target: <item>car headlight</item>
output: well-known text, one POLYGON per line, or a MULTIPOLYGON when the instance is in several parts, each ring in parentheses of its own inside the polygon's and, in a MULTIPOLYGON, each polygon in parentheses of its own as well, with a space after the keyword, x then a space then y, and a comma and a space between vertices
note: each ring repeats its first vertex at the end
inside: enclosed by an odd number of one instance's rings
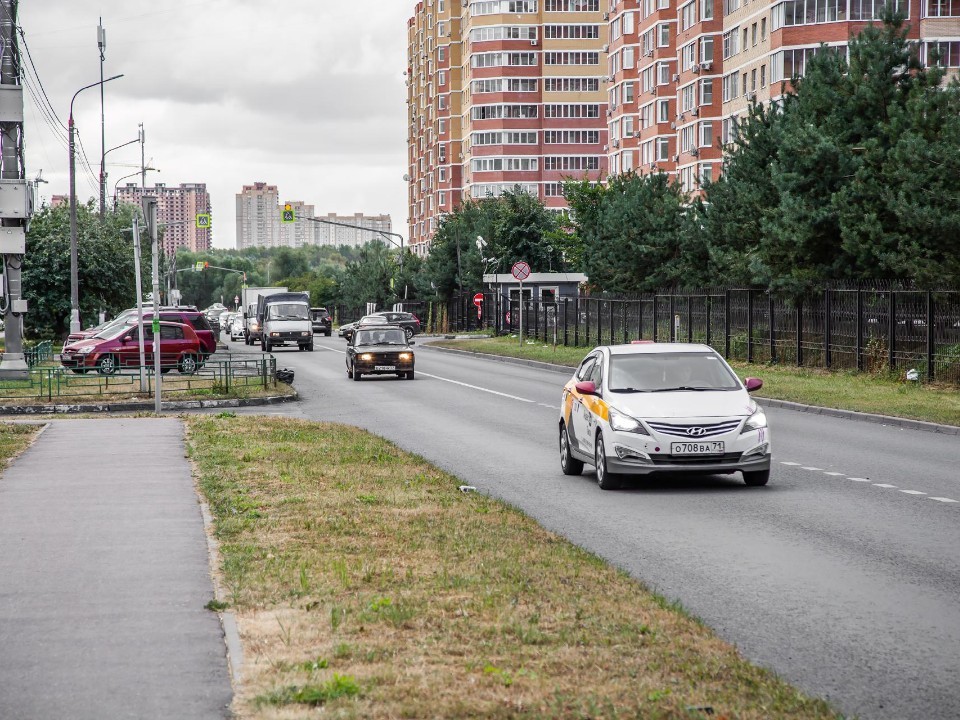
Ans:
POLYGON ((767 420, 764 412, 759 408, 746 422, 741 433, 741 434, 767 427, 767 420))
POLYGON ((366 361, 370 361, 373 359, 373 355, 369 353, 364 353, 359 356, 361 360, 366 361))
POLYGON ((301 334, 303 336, 307 336, 313 333, 310 332, 308 331, 302 331, 301 334))
POLYGON ((399 354, 399 358, 400 360, 404 360, 406 361, 412 359, 412 354, 410 353, 401 353, 399 354))
POLYGON ((650 435, 638 420, 613 408, 609 408, 609 422, 612 429, 616 431, 633 433, 643 435, 650 435))
POLYGON ((89 354, 97 349, 93 346, 87 346, 82 348, 78 351, 79 353, 80 354, 85 355, 89 354))

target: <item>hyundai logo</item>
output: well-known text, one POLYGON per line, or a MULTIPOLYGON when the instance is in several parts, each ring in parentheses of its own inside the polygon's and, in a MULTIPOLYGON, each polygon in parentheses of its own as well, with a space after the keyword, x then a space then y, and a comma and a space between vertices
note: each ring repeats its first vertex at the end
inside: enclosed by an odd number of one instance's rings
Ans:
POLYGON ((691 427, 686 429, 686 435, 693 437, 699 437, 705 435, 705 428, 701 427, 691 427))

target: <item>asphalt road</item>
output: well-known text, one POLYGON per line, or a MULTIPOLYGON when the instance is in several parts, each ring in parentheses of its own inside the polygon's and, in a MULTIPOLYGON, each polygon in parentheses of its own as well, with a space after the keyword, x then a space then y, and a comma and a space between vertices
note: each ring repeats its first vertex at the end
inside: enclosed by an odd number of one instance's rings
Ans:
MULTIPOLYGON (((777 409, 767 410, 774 444, 774 470, 768 487, 746 488, 738 475, 666 480, 638 480, 619 493, 598 490, 590 467, 582 477, 566 477, 560 472, 556 438, 560 393, 566 375, 447 353, 417 345, 417 379, 412 382, 386 377, 349 381, 345 373, 343 339, 317 337, 315 353, 277 350, 278 367, 294 367, 302 403, 275 412, 352 424, 371 430, 424 457, 482 491, 516 505, 545 526, 624 569, 656 591, 677 600, 753 660, 850 715, 873 719, 956 720, 960 713, 960 444, 955 437, 777 409)), ((242 343, 230 343, 233 351, 246 351, 242 343)))

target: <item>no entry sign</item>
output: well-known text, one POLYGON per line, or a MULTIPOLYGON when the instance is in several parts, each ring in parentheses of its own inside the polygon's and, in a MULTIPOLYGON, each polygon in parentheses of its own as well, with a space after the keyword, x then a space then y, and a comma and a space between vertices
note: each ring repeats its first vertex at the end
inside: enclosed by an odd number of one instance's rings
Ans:
POLYGON ((512 275, 521 282, 529 277, 532 272, 528 263, 524 261, 517 261, 512 267, 512 275))
POLYGON ((478 308, 482 306, 484 297, 482 293, 476 293, 473 298, 473 304, 478 308))

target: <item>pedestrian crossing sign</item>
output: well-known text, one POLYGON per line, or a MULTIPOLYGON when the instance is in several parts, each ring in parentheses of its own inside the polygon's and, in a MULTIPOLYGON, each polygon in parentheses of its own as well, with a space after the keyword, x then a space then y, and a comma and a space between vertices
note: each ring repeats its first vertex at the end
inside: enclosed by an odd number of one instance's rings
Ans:
POLYGON ((209 213, 202 213, 196 215, 196 227, 199 229, 208 229, 212 227, 211 216, 209 213))
POLYGON ((290 204, 286 204, 282 212, 282 223, 294 223, 296 219, 295 218, 295 212, 290 204))

